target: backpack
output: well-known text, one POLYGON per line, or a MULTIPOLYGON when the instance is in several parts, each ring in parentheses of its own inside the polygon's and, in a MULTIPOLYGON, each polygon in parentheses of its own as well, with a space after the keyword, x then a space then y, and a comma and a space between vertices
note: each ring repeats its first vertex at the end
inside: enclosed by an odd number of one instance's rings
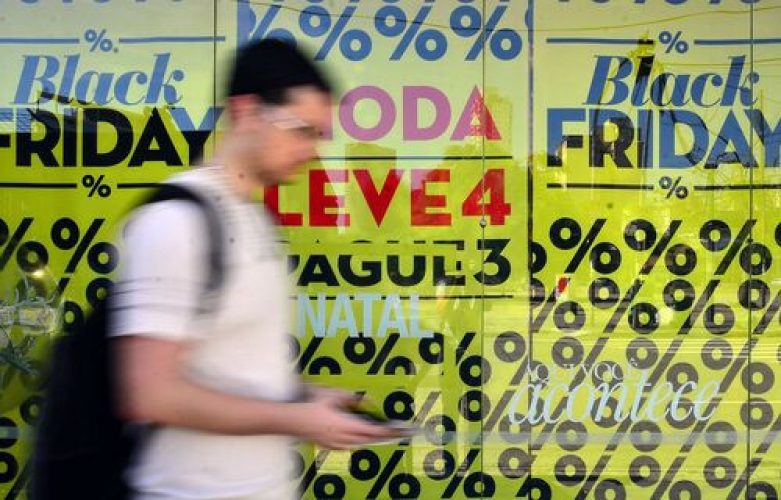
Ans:
MULTIPOLYGON (((130 496, 130 490, 124 477, 124 471, 137 447, 146 435, 143 426, 129 425, 114 413, 114 379, 110 357, 110 339, 107 334, 110 292, 105 299, 99 302, 81 326, 58 339, 54 349, 51 372, 37 429, 37 434, 32 459, 33 468, 29 496, 33 500, 73 499, 86 500, 121 500, 130 496)), ((207 221, 210 242, 208 279, 205 292, 217 291, 223 281, 222 232, 219 218, 214 207, 199 195, 188 189, 175 184, 161 184, 143 204, 172 200, 191 201, 200 207, 207 221)))

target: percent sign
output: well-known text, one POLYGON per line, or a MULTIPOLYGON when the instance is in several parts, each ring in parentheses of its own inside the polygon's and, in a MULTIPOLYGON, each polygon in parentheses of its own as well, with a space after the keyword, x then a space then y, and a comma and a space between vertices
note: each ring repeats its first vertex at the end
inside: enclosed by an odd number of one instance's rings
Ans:
POLYGON ((487 41, 493 55, 501 60, 510 60, 515 58, 520 54, 522 47, 522 41, 520 35, 514 30, 508 28, 496 29, 507 8, 507 1, 503 0, 493 11, 483 27, 483 14, 475 7, 468 5, 463 5, 453 10, 450 17, 450 25, 453 32, 458 36, 465 38, 477 37, 468 52, 465 59, 471 61, 475 60, 482 52, 487 41))
POLYGON ((744 309, 751 311, 760 310, 767 308, 760 319, 757 323, 752 333, 757 334, 763 334, 781 309, 781 290, 777 292, 771 302, 770 300, 771 290, 764 281, 756 279, 750 279, 742 283, 739 289, 739 300, 744 309))
POLYGON ((49 255, 45 247, 40 243, 36 241, 24 241, 26 234, 34 220, 32 217, 24 217, 11 235, 8 224, 2 219, 0 219, 0 246, 5 245, 0 256, 0 271, 4 270, 12 256, 16 255, 16 260, 19 267, 23 272, 30 273, 45 267, 48 263, 49 255))
MULTIPOLYGON (((467 386, 473 388, 462 395, 459 402, 459 409, 463 417, 469 421, 475 422, 485 419, 482 428, 482 432, 491 432, 501 420, 504 412, 512 398, 514 390, 506 390, 499 400, 493 412, 489 412, 490 408, 490 400, 479 389, 492 378, 492 367, 489 360, 478 354, 466 355, 472 342, 477 337, 476 332, 470 331, 464 334, 456 348, 455 361, 461 382, 467 386)), ((494 346, 494 350, 497 356, 502 362, 509 363, 517 367, 515 374, 512 378, 509 385, 518 385, 527 369, 526 349, 525 340, 515 331, 505 331, 497 337, 494 346)), ((446 434, 452 426, 455 431, 453 420, 446 417, 437 422, 446 434)), ((427 435, 437 436, 437 429, 429 428, 427 423, 427 435)), ((475 445, 483 438, 478 434, 475 438, 475 445)))
MULTIPOLYGON (((526 375, 548 369, 536 361, 531 361, 527 355, 526 340, 517 332, 509 330, 498 335, 494 341, 493 350, 496 357, 503 366, 515 368, 515 372, 509 380, 500 382, 507 388, 498 399, 492 410, 491 403, 487 396, 478 391, 467 391, 458 403, 463 417, 469 421, 482 421, 480 434, 476 435, 472 444, 480 444, 483 435, 493 432, 499 425, 499 432, 502 437, 511 441, 516 434, 510 429, 511 425, 508 409, 518 386, 526 375), (473 404, 477 408, 470 408, 473 404)), ((481 387, 491 379, 492 373, 491 364, 481 356, 472 355, 466 358, 459 366, 459 372, 463 383, 471 387, 481 387)))
POLYGON ((95 219, 91 222, 83 236, 77 223, 72 219, 64 217, 59 219, 52 225, 50 235, 52 241, 56 247, 62 250, 73 250, 64 272, 69 273, 74 273, 86 254, 89 267, 95 272, 101 274, 108 274, 116 269, 118 262, 118 250, 113 244, 105 242, 94 243, 95 237, 105 221, 101 218, 95 219))
POLYGON ((699 235, 700 241, 706 250, 713 252, 720 252, 726 249, 726 253, 716 270, 714 274, 723 275, 740 250, 739 261, 742 268, 746 273, 754 276, 763 274, 769 270, 772 264, 772 254, 769 248, 761 243, 753 242, 744 246, 748 242, 756 220, 751 219, 745 222, 737 236, 733 239, 731 230, 728 224, 723 221, 714 219, 705 222, 701 227, 699 235))
POLYGON ((624 242, 633 250, 640 252, 652 249, 637 275, 619 302, 620 291, 618 285, 610 279, 598 279, 592 282, 589 293, 591 302, 595 307, 606 309, 618 304, 603 331, 608 334, 613 332, 626 312, 629 326, 637 333, 646 334, 653 333, 659 326, 659 313, 657 307, 647 302, 632 303, 644 284, 644 278, 650 274, 661 257, 665 254, 665 262, 670 269, 670 262, 675 262, 678 254, 687 250, 678 245, 669 245, 682 224, 682 220, 672 220, 660 237, 654 224, 644 219, 636 219, 626 225, 624 231, 624 242), (602 293, 607 290, 607 297, 602 293))
MULTIPOLYGON (((50 233, 51 240, 57 248, 72 252, 64 271, 65 276, 61 278, 58 287, 61 293, 66 289, 70 279, 69 275, 75 272, 86 254, 89 267, 94 272, 105 275, 115 270, 119 260, 119 252, 113 244, 105 242, 94 243, 94 239, 106 219, 96 219, 92 221, 83 236, 77 223, 72 219, 65 217, 59 219, 52 225, 50 233)), ((107 277, 103 276, 93 279, 88 283, 85 293, 88 303, 94 308, 100 300, 104 299, 112 283, 107 277)), ((66 331, 73 331, 84 321, 84 314, 78 303, 71 301, 66 301, 64 305, 64 327, 66 331)))
POLYGON ((665 198, 668 199, 674 194, 679 199, 683 199, 687 197, 689 193, 687 186, 678 186, 681 180, 680 176, 674 179, 668 176, 662 176, 659 181, 659 186, 663 189, 667 191, 665 198))
POLYGON ((375 17, 375 28, 382 35, 386 37, 401 37, 390 58, 392 60, 400 60, 414 40, 415 50, 422 59, 429 61, 439 60, 447 52, 447 40, 442 32, 432 28, 421 30, 421 27, 425 22, 432 8, 432 0, 427 0, 425 4, 419 9, 414 18, 410 22, 405 12, 400 7, 393 5, 388 5, 379 9, 375 17))
POLYGON ((686 41, 681 39, 682 32, 678 31, 674 34, 669 31, 662 31, 658 37, 659 41, 666 46, 665 53, 670 53, 673 49, 677 52, 682 54, 688 51, 689 45, 686 41))
MULTIPOLYGON (((732 232, 728 224, 720 220, 709 220, 702 225, 700 232, 700 241, 707 250, 714 252, 727 251, 714 274, 723 275, 727 270, 730 263, 737 257, 743 271, 751 276, 750 280, 743 281, 738 290, 739 302, 743 308, 749 310, 761 310, 768 307, 752 332, 759 334, 765 331, 781 306, 781 294, 776 294, 771 303, 769 299, 771 294, 770 289, 765 282, 753 277, 763 275, 771 269, 773 257, 772 253, 766 245, 748 240, 756 220, 748 220, 742 227, 737 236, 733 239, 732 232)), ((706 309, 706 328, 709 317, 706 309)), ((723 321, 729 322, 729 317, 723 321)))
MULTIPOLYGON (((397 449, 389 458, 383 468, 380 457, 374 452, 369 450, 360 450, 352 454, 350 464, 350 473, 356 479, 363 481, 374 480, 371 489, 365 498, 378 498, 387 484, 391 498, 418 498, 421 491, 420 482, 415 476, 405 473, 393 474, 396 467, 404 455, 406 449, 397 449)), ((418 415, 414 415, 414 401, 411 395, 403 391, 396 391, 389 394, 383 402, 383 410, 388 418, 398 420, 411 420, 416 423, 424 420, 439 397, 439 392, 431 392, 418 415)))
POLYGON ((84 39, 91 44, 89 51, 92 52, 99 48, 102 52, 108 52, 112 50, 117 51, 114 47, 112 40, 106 37, 107 30, 105 29, 100 30, 99 32, 93 29, 88 29, 84 34, 84 39))
POLYGON ((395 469, 404 457, 406 449, 396 449, 383 465, 380 456, 374 451, 364 449, 352 452, 350 460, 350 473, 353 478, 362 481, 373 481, 370 491, 366 494, 366 498, 382 498, 381 494, 387 485, 389 498, 419 498, 421 493, 420 481, 412 474, 402 472, 394 474, 395 469))
MULTIPOLYGON (((298 365, 300 372, 312 375, 319 375, 324 369, 331 375, 342 374, 342 369, 337 359, 330 356, 322 356, 314 357, 324 339, 321 337, 314 337, 307 345, 303 352, 298 356, 298 365)), ((300 345, 298 339, 293 338, 293 347, 296 352, 300 352, 300 345)))
MULTIPOLYGON (((330 451, 328 450, 320 450, 310 465, 305 469, 299 488, 299 492, 305 492, 313 482, 312 488, 315 498, 345 498, 347 492, 344 480, 336 474, 318 474, 318 470, 325 462, 330 451)), ((302 471, 305 465, 302 457, 299 457, 302 471)))
POLYGON ((82 185, 87 188, 89 188, 88 197, 92 197, 97 192, 100 197, 108 197, 111 193, 111 187, 108 185, 103 183, 104 175, 100 174, 97 178, 89 174, 82 177, 82 185))
POLYGON ((315 56, 315 60, 324 60, 338 41, 340 51, 344 57, 352 61, 360 61, 366 58, 371 51, 372 47, 371 39, 365 31, 358 29, 346 30, 348 24, 355 13, 357 0, 350 0, 350 4, 337 17, 336 23, 332 23, 332 14, 322 6, 316 5, 309 6, 302 11, 299 17, 299 25, 303 33, 311 37, 326 37, 315 56))
MULTIPOLYGON (((295 43, 295 37, 289 30, 282 28, 277 28, 271 29, 271 26, 282 8, 279 3, 274 3, 269 6, 260 22, 257 24, 257 30, 252 38, 258 37, 265 38, 273 38, 286 40, 295 43)), ((254 10, 250 10, 248 14, 248 19, 243 20, 254 26, 256 20, 254 10)))
MULTIPOLYGON (((474 422, 482 421, 481 432, 475 436, 473 444, 479 444, 482 440, 482 434, 492 432, 500 422, 504 425, 503 418, 515 391, 509 387, 499 398, 492 411, 490 398, 480 390, 491 379, 493 370, 491 362, 482 355, 475 354, 463 357, 475 333, 469 331, 464 337, 459 345, 456 355, 456 361, 460 378, 464 385, 473 389, 465 391, 460 398, 458 407, 461 414, 467 421, 474 422)), ((526 352, 526 343, 522 336, 513 331, 505 331, 498 336, 494 342, 494 352, 500 361, 516 368, 515 372, 507 385, 511 387, 519 384, 528 371, 529 361, 525 356, 526 352)))
MULTIPOLYGON (((418 498, 420 494, 420 482, 415 476, 405 473, 394 473, 404 454, 406 449, 396 449, 383 466, 379 455, 370 450, 360 450, 352 454, 349 473, 356 479, 363 481, 374 480, 367 498, 378 498, 387 484, 389 498, 418 498)), ((464 476, 466 472, 474 464, 479 453, 479 449, 472 449, 458 467, 452 453, 445 450, 435 449, 427 454, 424 460, 424 469, 428 477, 437 481, 451 478, 441 498, 452 498, 463 480, 463 489, 468 498, 478 497, 482 494, 489 496, 495 491, 495 485, 491 477, 478 472, 464 476)), ((396 391, 386 396, 383 406, 386 414, 390 419, 411 420, 419 427, 423 421, 424 431, 430 443, 438 445, 448 444, 455 439, 456 423, 445 415, 430 416, 432 409, 442 394, 438 390, 429 393, 418 413, 414 415, 414 405, 412 396, 404 391, 396 391)))
MULTIPOLYGON (((756 221, 751 218, 743 224, 737 236, 733 239, 731 230, 725 222, 718 220, 707 220, 700 229, 700 241, 707 251, 715 252, 724 252, 719 264, 702 292, 698 297, 689 283, 681 280, 671 282, 664 290, 666 304, 675 310, 691 310, 679 329, 678 334, 687 334, 704 312, 704 324, 707 330, 714 334, 723 334, 729 332, 735 323, 735 314, 729 305, 720 303, 707 305, 722 280, 718 279, 725 274, 740 251, 741 261, 750 265, 756 251, 751 244, 745 247, 756 221)), ((679 275, 688 274, 696 265, 696 256, 690 248, 685 254, 685 262, 673 267, 671 271, 679 275)), ((761 259, 754 270, 769 269, 770 260, 761 259)), ((766 252, 759 251, 760 256, 770 256, 769 250, 763 246, 766 252)))
MULTIPOLYGON (((420 429, 429 443, 440 446, 448 444, 456 438, 457 427, 455 421, 447 415, 443 414, 432 415, 432 410, 441 397, 441 391, 431 391, 416 412, 416 404, 412 395, 402 390, 390 392, 385 398, 382 405, 385 417, 393 421, 409 422, 413 428, 420 429)), ((402 445, 408 445, 412 436, 399 442, 402 445)))
MULTIPOLYGON (((609 242, 594 243, 601 230, 606 223, 606 219, 598 219, 594 221, 584 238, 581 226, 576 220, 567 217, 554 220, 549 232, 550 239, 555 247, 564 250, 577 249, 564 270, 565 275, 576 272, 585 257, 590 251, 590 258, 593 269, 602 274, 609 274, 615 271, 621 265, 621 253, 615 245, 609 242)), ((573 301, 565 301, 558 304, 558 294, 568 286, 570 278, 564 277, 551 292, 545 301, 542 309, 532 321, 531 332, 538 332, 555 306, 554 321, 559 329, 566 331, 578 331, 585 323, 585 312, 579 304, 573 301)), ((535 255, 535 261, 532 266, 532 273, 539 266, 543 266, 546 259, 545 253, 535 255)))
POLYGON ((476 471, 466 474, 476 463, 478 467, 482 465, 478 459, 481 448, 471 448, 459 465, 455 466, 455 460, 451 453, 446 450, 434 450, 441 455, 440 459, 444 464, 444 469, 448 474, 437 474, 437 469, 432 470, 436 475, 432 479, 444 479, 450 476, 450 480, 442 493, 441 498, 453 498, 460 485, 466 498, 492 498, 496 491, 496 485, 493 477, 481 471, 476 471))
POLYGON ((387 337, 378 350, 376 341, 370 337, 349 337, 345 339, 343 350, 346 359, 355 364, 371 364, 367 370, 367 375, 377 375, 381 372, 386 375, 395 375, 399 369, 405 375, 413 375, 417 373, 415 365, 411 359, 405 356, 399 356, 389 357, 400 336, 396 334, 392 334, 387 337))
MULTIPOLYGON (((739 289, 740 304, 747 310, 761 310, 769 305, 753 331, 754 334, 763 334, 781 307, 781 291, 777 292, 774 298, 770 301, 771 290, 765 282, 752 277, 741 285, 739 289)), ((765 273, 770 267, 772 263, 772 255, 766 246, 754 242, 741 253, 741 264, 748 263, 751 276, 765 273), (751 262, 752 255, 743 256, 745 251, 750 249, 752 254, 759 253, 759 262, 751 262), (752 269, 751 264, 759 268, 752 269)), ((781 247, 781 224, 777 224, 775 231, 775 241, 781 247)))
MULTIPOLYGON (((628 309, 629 313, 628 321, 633 330, 643 333, 650 333, 658 327, 658 310, 650 303, 631 304, 643 285, 645 276, 650 274, 660 257, 664 254, 668 269, 682 250, 678 245, 669 248, 671 240, 681 225, 681 220, 672 220, 661 237, 652 223, 643 219, 636 219, 627 224, 624 230, 624 241, 632 250, 639 251, 652 250, 620 302, 621 292, 615 281, 606 277, 596 278, 589 286, 589 299, 594 306, 603 310, 617 306, 604 329, 604 333, 612 333, 628 309)), ((601 274, 611 274, 620 267, 622 256, 617 246, 610 242, 594 243, 606 220, 596 219, 584 238, 579 222, 569 218, 559 218, 550 227, 550 239, 557 248, 567 250, 577 247, 564 272, 568 274, 576 271, 589 251, 593 270, 601 274)), ((535 294, 538 306, 542 303, 542 310, 532 322, 532 331, 539 331, 550 313, 554 311, 554 322, 560 331, 579 331, 585 323, 585 312, 580 304, 573 301, 565 301, 557 304, 558 294, 569 285, 570 277, 563 277, 553 288, 549 295, 544 299, 544 286, 537 280, 535 294)), ((546 258, 543 247, 539 246, 534 252, 535 258, 532 264, 532 272, 536 272, 544 266, 546 258)), ((694 268, 688 260, 680 266, 694 268)))

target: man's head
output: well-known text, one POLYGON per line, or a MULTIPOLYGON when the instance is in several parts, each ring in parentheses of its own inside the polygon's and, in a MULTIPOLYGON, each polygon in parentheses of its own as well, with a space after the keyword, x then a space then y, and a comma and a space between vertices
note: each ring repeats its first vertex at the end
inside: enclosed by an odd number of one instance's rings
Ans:
POLYGON ((310 60, 291 43, 275 39, 266 39, 247 44, 237 54, 228 88, 227 107, 232 126, 232 138, 244 171, 253 183, 267 185, 283 182, 295 174, 305 162, 316 156, 316 145, 321 133, 330 124, 331 86, 310 60))

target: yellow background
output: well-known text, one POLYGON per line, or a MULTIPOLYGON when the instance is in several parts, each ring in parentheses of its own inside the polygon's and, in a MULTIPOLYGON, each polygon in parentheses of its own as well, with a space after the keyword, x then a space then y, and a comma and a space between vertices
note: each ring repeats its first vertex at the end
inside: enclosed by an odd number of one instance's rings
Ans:
MULTIPOLYGON (((217 106, 232 52, 249 36, 279 35, 285 29, 337 79, 332 136, 295 184, 280 188, 279 211, 302 214, 302 224, 281 227, 282 237, 300 264, 290 275, 297 281, 306 262, 319 255, 335 270, 337 285, 315 282, 298 288, 290 309, 323 295, 327 321, 339 312, 337 295, 376 294, 382 298, 399 297, 401 321, 434 333, 432 340, 397 335, 350 337, 345 328, 321 339, 309 327, 294 339, 305 379, 368 393, 389 416, 412 420, 425 430, 408 444, 379 446, 348 452, 300 449, 303 497, 361 497, 494 498, 677 498, 680 491, 711 499, 781 491, 776 445, 778 392, 768 379, 779 375, 778 312, 760 334, 754 332, 779 292, 778 165, 765 165, 764 139, 751 125, 745 111, 761 111, 772 131, 781 118, 778 95, 781 1, 575 1, 389 2, 181 0, 39 1, 4 0, 0 5, 0 39, 5 71, 0 83, 0 106, 25 117, 28 109, 50 111, 62 121, 67 109, 101 109, 96 103, 13 102, 26 56, 79 57, 79 73, 150 71, 156 59, 170 53, 168 71, 181 70, 177 103, 106 104, 129 118, 135 147, 155 108, 184 165, 175 167, 159 161, 98 167, 83 164, 79 153, 76 167, 17 166, 19 121, 0 121, 10 145, 0 148, 1 217, 11 232, 32 217, 23 241, 38 241, 49 251, 42 295, 65 308, 64 323, 74 322, 74 305, 87 308, 86 288, 105 274, 89 267, 88 247, 112 240, 120 218, 149 186, 188 166, 189 145, 173 115, 184 111, 197 125, 217 106), (556 371, 552 382, 589 388, 599 383, 560 363, 614 363, 622 370, 651 355, 647 369, 656 375, 645 396, 666 381, 722 384, 708 421, 692 422, 556 422, 531 426, 511 423, 511 396, 536 380, 537 366, 556 371), (594 105, 586 101, 599 57, 623 57, 635 66, 624 82, 634 81, 640 58, 654 55, 650 75, 726 73, 731 57, 745 57, 745 70, 760 75, 750 90, 751 105, 712 106, 594 105), (754 169, 733 163, 676 169, 659 162, 659 115, 669 110, 694 112, 708 125, 709 150, 731 111, 759 163, 754 169), (603 167, 591 167, 589 113, 600 108, 623 112, 637 124, 640 109, 654 115, 654 159, 648 168, 621 168, 607 155, 603 167), (685 332, 681 329, 694 306, 675 310, 665 303, 665 289, 675 278, 689 282, 695 305, 711 283, 713 295, 700 305, 724 304, 735 314, 728 333, 710 333, 704 310, 685 332), (451 215, 450 223, 439 226, 412 224, 414 170, 443 170, 450 180, 426 183, 425 194, 444 200, 428 212, 451 215), (442 132, 422 141, 405 134, 405 119, 431 127, 442 110, 421 99, 417 116, 404 104, 405 92, 414 87, 438 90, 451 112, 442 132), (463 213, 463 203, 486 174, 501 176, 506 217, 463 213), (368 171, 377 190, 395 169, 402 177, 381 223, 376 222, 357 181, 358 171, 368 171), (337 226, 313 227, 310 177, 329 171, 325 194, 342 199, 337 226), (709 221, 724 221, 734 242, 743 227, 750 231, 730 264, 718 269, 730 250, 707 250, 700 229, 709 221), (550 109, 581 109, 586 120, 564 124, 564 134, 583 136, 583 144, 548 151, 550 109), (642 271, 655 247, 632 249, 624 231, 639 220, 654 226, 658 244, 667 230, 673 231, 652 268, 642 271), (76 267, 68 266, 78 245, 55 244, 51 227, 65 217, 77 222, 80 242, 103 219, 76 267), (383 279, 374 286, 352 286, 338 271, 339 256, 348 256, 357 275, 363 262, 379 263, 383 279), (407 275, 416 259, 426 264, 422 280, 411 286, 399 286, 388 277, 388 263, 394 255, 407 275), (750 279, 761 280, 769 297, 752 311, 740 304, 739 287, 750 279), (593 282, 610 278, 618 290, 614 302, 598 308, 588 296, 593 282), (757 265, 754 243, 766 246, 773 261, 755 277, 740 265, 741 253, 757 265), (365 130, 391 119, 388 131, 375 139, 361 139, 339 114, 345 110, 365 130), (628 318, 637 304, 650 304, 657 313, 637 318, 658 323, 654 331, 641 334, 628 318), (615 269, 600 272, 591 259, 592 251, 609 248, 622 259, 615 269), (369 97, 352 104, 345 97, 360 87, 388 99, 395 118, 369 97), (499 134, 482 137, 488 117, 467 104, 476 89, 499 134), (691 271, 675 275, 673 248, 697 260, 691 271), (452 139, 465 106, 475 134, 452 139), (371 41, 371 50, 351 60, 351 52, 350 39, 371 41), (75 188, 11 187, 9 183, 71 183, 75 188), (616 308, 634 282, 642 285, 620 315, 616 308), (463 282, 436 282, 435 266, 444 274, 463 277, 463 282), (566 220, 582 230, 577 233, 550 231, 566 220), (400 31, 384 35, 376 23, 395 21, 400 31), (346 21, 342 36, 328 49, 333 28, 346 21), (495 273, 510 266, 498 284, 478 277, 495 273), (68 277, 63 294, 51 295, 51 286, 68 277), (481 45, 479 24, 495 24, 481 45), (441 55, 427 57, 443 39, 447 46, 441 55), (32 40, 57 37, 72 40, 61 44, 32 40), (550 166, 552 153, 562 157, 562 166, 550 166), (616 185, 644 185, 644 189, 616 189, 616 185), (557 234, 572 244, 556 246, 557 234)), ((32 422, 39 401, 31 386, 15 377, 1 395, 2 425, 0 487, 10 499, 23 495, 32 422)), ((19 279, 14 252, 2 272, 5 306, 14 304, 13 288, 19 279)), ((99 128, 99 146, 109 148, 117 141, 114 131, 99 128)), ((676 133, 679 153, 693 143, 686 130, 676 133)), ((383 306, 374 305, 372 330, 377 333, 383 306)), ((516 412, 528 413, 529 395, 521 393, 516 412)), ((606 141, 615 140, 616 127, 609 124, 602 132, 606 141)), ((36 333, 16 327, 13 342, 36 333)), ((626 154, 637 159, 637 132, 626 154)), ((363 325, 363 308, 353 306, 356 324, 363 325)), ((45 341, 29 356, 45 359, 45 341)), ((205 144, 205 157, 219 138, 218 131, 205 144)), ((715 101, 723 90, 709 87, 705 95, 715 101)), ((488 189, 482 201, 489 203, 498 192, 488 189)), ((35 124, 30 133, 43 137, 42 124, 35 124)), ((61 140, 53 154, 63 157, 61 140)))

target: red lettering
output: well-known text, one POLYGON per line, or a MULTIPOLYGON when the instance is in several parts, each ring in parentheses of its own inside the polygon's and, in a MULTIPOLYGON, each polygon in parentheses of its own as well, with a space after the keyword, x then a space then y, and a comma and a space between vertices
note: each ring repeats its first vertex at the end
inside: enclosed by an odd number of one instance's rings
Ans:
MULTIPOLYGON (((308 171, 308 183, 285 186, 281 194, 279 185, 264 189, 264 203, 282 226, 303 226, 305 217, 311 227, 325 227, 350 226, 352 217, 360 204, 365 203, 377 227, 381 226, 388 215, 391 206, 397 198, 402 197, 396 204, 409 203, 409 219, 400 223, 408 223, 410 227, 421 226, 452 226, 454 216, 483 217, 493 225, 503 225, 512 212, 512 205, 506 198, 506 174, 503 168, 488 168, 466 194, 462 189, 479 170, 459 170, 457 185, 451 185, 451 168, 410 169, 409 183, 406 178, 406 170, 394 166, 377 169, 356 166, 354 170, 346 169, 312 169, 308 171), (292 211, 299 207, 299 199, 306 204, 299 213, 294 211, 280 212, 280 203, 292 211), (364 202, 356 202, 362 196, 364 202), (283 200, 286 195, 289 201, 283 200)), ((365 212, 360 212, 359 218, 366 217, 365 212)))
POLYGON ((283 226, 303 226, 303 215, 300 213, 281 213, 279 210, 279 186, 267 186, 264 190, 264 196, 263 201, 267 208, 276 218, 279 224, 283 226))
POLYGON ((379 226, 384 218, 391 202, 398 188, 403 172, 397 169, 393 169, 389 170, 386 176, 381 189, 378 192, 368 169, 358 169, 353 172, 364 197, 376 223, 379 226))
POLYGON ((411 198, 411 225, 416 226, 446 226, 451 224, 451 215, 448 213, 431 213, 426 210, 429 208, 442 208, 446 207, 447 203, 446 195, 430 195, 426 193, 426 187, 428 183, 439 182, 449 182, 450 178, 450 171, 446 169, 412 169, 411 198))
POLYGON ((344 197, 340 195, 326 194, 326 185, 331 183, 338 182, 345 183, 348 179, 348 171, 345 169, 337 170, 311 170, 309 174, 309 187, 310 221, 310 226, 349 226, 350 218, 348 214, 344 213, 327 211, 327 209, 338 209, 344 207, 344 197))
POLYGON ((468 136, 484 137, 489 140, 500 140, 501 136, 496 126, 495 122, 480 93, 477 87, 474 87, 470 95, 454 130, 451 136, 451 140, 462 140, 468 136))
POLYGON ((462 214, 465 216, 479 216, 488 215, 492 225, 499 225, 504 224, 505 217, 511 214, 511 205, 505 202, 504 189, 505 184, 504 179, 504 170, 498 169, 490 169, 485 172, 483 177, 465 199, 462 205, 462 214), (490 195, 487 203, 483 201, 486 194, 490 195))

